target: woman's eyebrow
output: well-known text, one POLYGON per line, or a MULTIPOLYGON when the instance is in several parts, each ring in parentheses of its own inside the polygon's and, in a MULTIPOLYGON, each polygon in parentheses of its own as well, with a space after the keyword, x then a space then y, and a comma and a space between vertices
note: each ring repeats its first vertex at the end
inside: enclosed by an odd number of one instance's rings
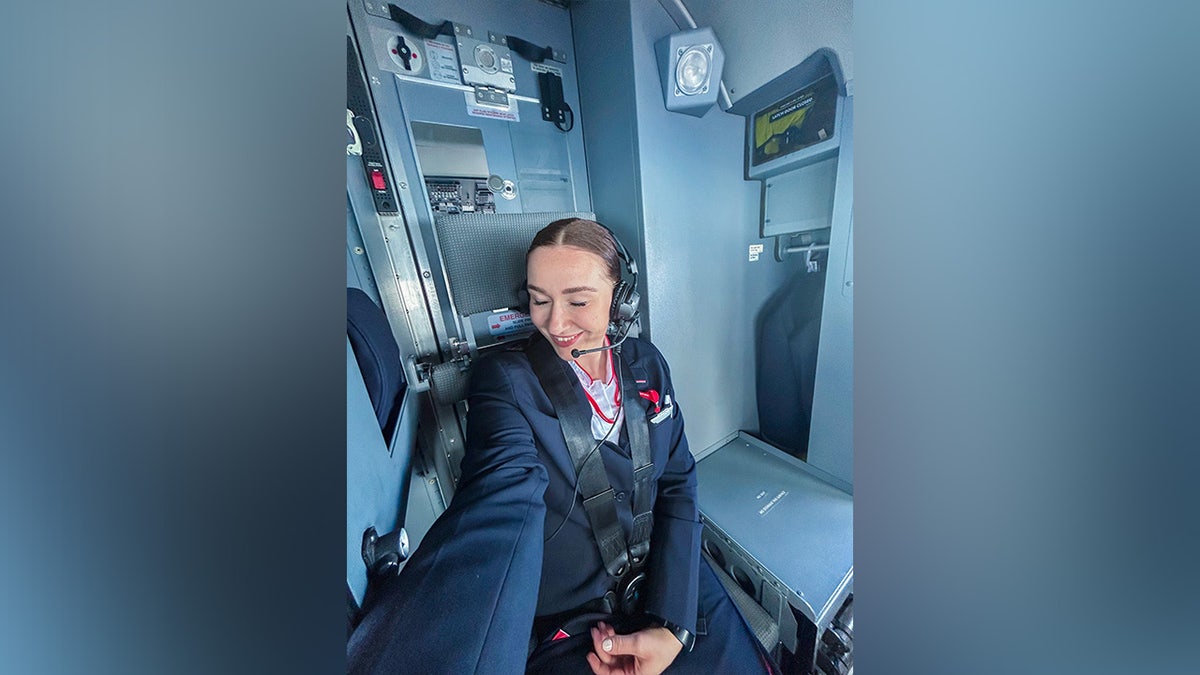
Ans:
MULTIPOLYGON (((581 292, 589 291, 594 293, 599 292, 595 288, 588 286, 577 286, 562 290, 563 295, 581 292)), ((550 293, 541 288, 531 284, 527 284, 527 290, 532 291, 536 291, 545 295, 550 295, 550 293)))

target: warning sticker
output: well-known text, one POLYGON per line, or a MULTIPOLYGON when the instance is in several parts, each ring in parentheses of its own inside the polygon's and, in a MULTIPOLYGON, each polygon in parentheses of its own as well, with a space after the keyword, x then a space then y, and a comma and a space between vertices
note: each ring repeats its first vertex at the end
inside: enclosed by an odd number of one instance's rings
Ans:
POLYGON ((494 336, 506 336, 521 332, 526 329, 532 326, 531 317, 527 314, 520 312, 515 311, 493 314, 488 317, 489 333, 494 336))
POLYGON ((542 63, 530 63, 532 72, 545 72, 552 73, 561 78, 562 76, 562 69, 559 67, 542 63))
POLYGON ((458 59, 454 47, 449 44, 430 39, 425 39, 424 43, 426 47, 427 62, 430 69, 430 76, 435 81, 460 84, 458 59))

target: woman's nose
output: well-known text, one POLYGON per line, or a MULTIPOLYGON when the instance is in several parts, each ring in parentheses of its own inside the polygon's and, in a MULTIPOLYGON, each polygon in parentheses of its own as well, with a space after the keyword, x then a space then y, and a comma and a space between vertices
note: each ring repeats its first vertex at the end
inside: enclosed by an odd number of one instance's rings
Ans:
POLYGON ((566 311, 559 303, 553 303, 550 311, 549 324, 550 332, 561 335, 561 330, 567 327, 569 323, 566 311))

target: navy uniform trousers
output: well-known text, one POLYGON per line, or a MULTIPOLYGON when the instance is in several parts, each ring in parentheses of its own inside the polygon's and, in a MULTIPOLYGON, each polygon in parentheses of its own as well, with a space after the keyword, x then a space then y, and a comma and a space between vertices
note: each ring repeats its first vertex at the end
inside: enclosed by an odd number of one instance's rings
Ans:
MULTIPOLYGON (((457 493, 397 576, 367 590, 361 621, 348 642, 348 671, 354 673, 454 673, 591 672, 584 657, 591 647, 588 630, 559 641, 543 641, 529 654, 534 617, 556 615, 601 597, 610 585, 583 507, 576 503, 574 467, 554 411, 522 351, 509 351, 478 360, 472 380, 466 449, 457 493)), ((626 416, 647 416, 656 487, 653 497, 654 526, 646 569, 645 611, 684 627, 697 636, 694 652, 680 654, 667 673, 765 673, 760 649, 729 597, 699 556, 700 528, 696 498, 695 466, 683 432, 682 414, 662 406, 673 393, 665 360, 650 343, 630 338, 622 347, 621 358, 645 398, 623 402, 626 416)), ((627 538, 633 526, 629 500, 634 478, 625 434, 615 443, 604 443, 600 450, 610 483, 625 508, 617 508, 627 538)), ((643 626, 646 618, 607 619, 622 634, 643 626)), ((590 416, 591 407, 580 386, 574 404, 590 416)))
MULTIPOLYGON (((767 660, 741 615, 707 563, 701 562, 699 580, 699 614, 701 620, 693 650, 679 654, 665 673, 705 675, 712 674, 770 673, 767 660)), ((585 631, 580 635, 552 642, 542 642, 529 658, 526 672, 532 675, 551 675, 561 673, 565 675, 591 675, 592 671, 585 658, 593 648, 590 632, 585 631)), ((604 618, 618 633, 624 634, 645 626, 645 622, 637 619, 604 618)))

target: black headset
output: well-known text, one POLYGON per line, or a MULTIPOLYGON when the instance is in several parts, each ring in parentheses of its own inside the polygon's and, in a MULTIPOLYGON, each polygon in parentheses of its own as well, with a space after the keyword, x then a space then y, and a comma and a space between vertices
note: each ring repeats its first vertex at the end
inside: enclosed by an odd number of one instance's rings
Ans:
POLYGON ((636 262, 613 231, 602 224, 598 223, 607 230, 615 243, 618 255, 625 264, 626 273, 614 288, 612 303, 610 307, 609 333, 614 336, 626 333, 639 316, 640 295, 637 290, 637 280, 638 274, 636 262))
MULTIPOLYGON (((608 333, 613 336, 618 336, 628 332, 639 317, 640 294, 637 290, 638 271, 636 261, 611 229, 599 222, 591 221, 608 231, 615 245, 618 256, 624 264, 624 273, 613 289, 613 295, 610 307, 608 333)), ((527 280, 522 280, 521 286, 518 290, 519 307, 524 313, 529 313, 529 296, 527 288, 527 280)))

